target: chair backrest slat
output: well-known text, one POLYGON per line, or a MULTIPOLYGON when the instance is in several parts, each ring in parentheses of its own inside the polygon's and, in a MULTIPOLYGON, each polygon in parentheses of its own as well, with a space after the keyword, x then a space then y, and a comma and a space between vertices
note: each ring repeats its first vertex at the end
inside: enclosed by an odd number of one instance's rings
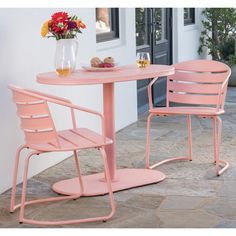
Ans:
POLYGON ((39 95, 29 91, 30 90, 25 90, 21 88, 13 86, 9 86, 12 91, 13 95, 13 100, 16 104, 17 108, 17 113, 21 120, 21 128, 23 129, 25 136, 25 140, 27 145, 44 144, 52 143, 59 148, 60 145, 58 137, 51 115, 46 99, 44 99, 39 95))
POLYGON ((51 118, 47 116, 43 117, 41 117, 27 118, 21 117, 21 125, 22 129, 26 129, 31 130, 29 129, 38 130, 50 129, 52 126, 51 122, 51 118))
POLYGON ((16 103, 17 107, 17 114, 20 116, 35 116, 44 115, 48 115, 48 111, 47 110, 48 106, 46 102, 42 101, 41 103, 31 104, 26 103, 22 104, 23 103, 19 104, 16 103))
POLYGON ((37 97, 31 96, 27 94, 27 95, 23 93, 17 92, 19 91, 12 90, 13 96, 13 101, 18 103, 22 103, 29 102, 29 101, 34 102, 39 101, 39 99, 37 97))
POLYGON ((172 102, 185 104, 204 105, 217 105, 219 100, 218 99, 218 95, 214 95, 210 96, 206 95, 186 94, 174 93, 169 93, 169 101, 172 102))
POLYGON ((221 87, 221 84, 205 84, 207 83, 201 84, 203 83, 188 82, 184 83, 176 81, 169 81, 169 87, 168 87, 170 91, 181 92, 191 93, 212 94, 218 94, 219 91, 221 87))
POLYGON ((27 130, 24 130, 26 142, 29 139, 31 144, 41 144, 46 143, 55 142, 55 135, 53 131, 54 130, 44 131, 36 131, 32 132, 27 130))
POLYGON ((225 72, 216 73, 204 72, 200 73, 200 72, 183 71, 179 71, 177 68, 176 71, 174 75, 169 76, 169 78, 174 80, 177 81, 186 81, 190 82, 209 83, 220 83, 224 81, 225 79, 225 72))
POLYGON ((167 77, 167 106, 169 106, 171 102, 189 105, 197 105, 212 106, 218 109, 223 109, 227 90, 227 83, 223 91, 222 88, 223 83, 228 82, 229 77, 231 72, 229 67, 223 63, 217 61, 203 60, 194 60, 175 64, 175 74, 167 77))

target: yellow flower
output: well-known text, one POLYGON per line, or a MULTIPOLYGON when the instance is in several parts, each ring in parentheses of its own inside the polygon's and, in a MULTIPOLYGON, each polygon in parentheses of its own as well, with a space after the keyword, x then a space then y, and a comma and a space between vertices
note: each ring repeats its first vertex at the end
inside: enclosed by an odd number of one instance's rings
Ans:
POLYGON ((86 27, 86 26, 81 20, 77 20, 77 26, 80 28, 85 29, 86 27))
POLYGON ((46 21, 43 25, 41 29, 41 36, 44 37, 48 34, 49 22, 50 21, 46 21))

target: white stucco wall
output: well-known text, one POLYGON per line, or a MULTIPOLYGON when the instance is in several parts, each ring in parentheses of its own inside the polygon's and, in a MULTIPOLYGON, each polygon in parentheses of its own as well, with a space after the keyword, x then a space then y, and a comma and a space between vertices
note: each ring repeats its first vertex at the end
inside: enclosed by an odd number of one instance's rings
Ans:
MULTIPOLYGON (((95 25, 95 9, 82 9, 0 9, 0 51, 1 55, 0 60, 0 66, 1 70, 0 79, 0 92, 1 96, 0 103, 1 114, 0 119, 0 143, 1 147, 0 162, 0 193, 11 187, 12 177, 16 147, 23 143, 23 137, 20 127, 19 121, 16 115, 16 109, 12 101, 10 92, 7 88, 7 84, 13 84, 24 87, 36 89, 57 95, 67 97, 77 104, 100 111, 102 111, 102 85, 74 87, 70 86, 66 87, 40 85, 36 83, 36 74, 41 72, 52 71, 54 68, 55 39, 42 39, 40 36, 40 30, 42 23, 52 15, 56 11, 61 10, 65 10, 80 16, 86 24, 87 28, 82 35, 79 35, 79 43, 78 68, 81 62, 88 62, 90 58, 95 55, 102 56, 113 56, 121 64, 130 64, 135 62, 135 13, 134 9, 121 9, 120 26, 121 24, 121 39, 111 43, 96 44, 95 25)), ((116 85, 115 95, 116 101, 116 131, 136 121, 137 115, 136 82, 129 82, 116 85)), ((32 159, 29 176, 33 176, 48 167, 53 165, 71 155, 71 153, 59 153, 54 154, 47 154, 47 158, 32 159)), ((52 107, 54 113, 57 127, 61 129, 68 127, 68 121, 66 113, 60 109, 52 107)), ((82 114, 79 125, 81 126, 86 125, 98 131, 99 127, 98 121, 82 114)), ((23 165, 22 161, 20 164, 20 170, 19 182, 21 181, 23 165)))
POLYGON ((174 8, 173 11, 173 63, 200 58, 197 51, 198 51, 199 43, 199 37, 201 29, 201 14, 202 8, 195 8, 195 24, 184 26, 184 9, 182 8, 174 8))
MULTIPOLYGON (((119 65, 131 64, 135 64, 136 52, 135 24, 135 9, 129 8, 120 8, 120 23, 119 21, 120 29, 120 39, 97 44, 97 55, 102 58, 106 57, 108 55, 114 56, 119 65)), ((137 92, 136 81, 132 81, 125 83, 117 83, 115 86, 115 94, 116 106, 115 110, 116 118, 116 130, 119 130, 132 123, 137 119, 137 92)))

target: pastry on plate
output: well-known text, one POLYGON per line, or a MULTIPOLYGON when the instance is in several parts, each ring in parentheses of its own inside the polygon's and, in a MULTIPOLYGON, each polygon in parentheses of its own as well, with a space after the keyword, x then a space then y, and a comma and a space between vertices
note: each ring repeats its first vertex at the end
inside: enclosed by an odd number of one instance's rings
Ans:
POLYGON ((101 62, 100 58, 97 57, 93 57, 90 61, 91 67, 100 67, 100 64, 102 64, 102 60, 101 62))
POLYGON ((107 57, 104 59, 104 63, 107 64, 113 64, 114 66, 115 61, 113 57, 107 57))

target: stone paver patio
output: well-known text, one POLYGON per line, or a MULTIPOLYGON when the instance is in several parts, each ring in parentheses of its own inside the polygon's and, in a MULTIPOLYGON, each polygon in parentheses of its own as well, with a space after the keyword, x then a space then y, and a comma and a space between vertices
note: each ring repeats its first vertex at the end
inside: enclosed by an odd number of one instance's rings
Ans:
MULTIPOLYGON (((230 168, 220 177, 215 176, 213 161, 212 125, 210 120, 192 117, 193 139, 193 161, 172 162, 159 167, 158 169, 166 174, 167 178, 160 183, 114 193, 117 204, 117 210, 114 218, 105 223, 100 222, 60 227, 113 228, 193 228, 232 228, 236 227, 236 88, 230 87, 225 108, 226 114, 222 116, 223 126, 221 156, 230 163, 230 168)), ((168 157, 187 154, 187 140, 186 117, 179 117, 155 118, 152 124, 151 137, 152 137, 151 154, 151 161, 164 159, 168 157)), ((50 204, 37 205, 27 208, 27 216, 37 219, 62 219, 92 216, 109 212, 106 195, 98 197, 84 197, 74 201, 67 201, 50 204)), ((117 133, 117 161, 118 167, 133 167, 140 168, 145 166, 146 118, 142 118, 137 122, 117 133)), ((73 157, 68 159, 48 169, 29 180, 28 194, 30 198, 34 199, 39 197, 56 196, 50 189, 51 184, 60 180, 76 176, 73 157)), ((10 190, 0 196, 0 227, 39 227, 25 224, 21 225, 18 222, 18 210, 13 214, 9 214, 10 190)), ((83 174, 94 173, 102 170, 102 165, 98 150, 89 150, 80 152, 83 174)), ((18 202, 21 186, 18 186, 18 202)))

